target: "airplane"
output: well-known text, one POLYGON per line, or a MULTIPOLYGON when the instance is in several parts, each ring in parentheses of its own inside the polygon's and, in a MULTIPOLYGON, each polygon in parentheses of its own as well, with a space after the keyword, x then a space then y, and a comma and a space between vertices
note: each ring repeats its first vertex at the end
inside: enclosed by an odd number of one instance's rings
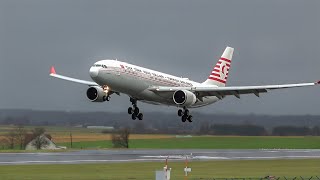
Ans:
POLYGON ((205 81, 201 83, 189 80, 188 78, 182 78, 120 61, 111 59, 98 61, 90 68, 89 72, 90 76, 93 81, 80 80, 62 75, 56 73, 54 66, 51 67, 50 76, 60 79, 82 84, 89 86, 86 92, 87 98, 93 102, 101 102, 110 101, 110 95, 115 94, 125 94, 129 96, 132 106, 128 108, 128 114, 131 115, 132 120, 138 119, 143 120, 143 115, 137 105, 137 101, 151 104, 173 106, 178 107, 178 116, 180 116, 182 122, 192 122, 192 116, 189 111, 189 108, 196 108, 209 105, 223 99, 227 96, 234 96, 240 99, 240 95, 245 94, 253 94, 258 97, 263 93, 269 92, 270 90, 319 85, 320 81, 309 83, 286 84, 278 85, 246 86, 226 86, 229 72, 231 65, 234 48, 227 46, 222 55, 205 81))

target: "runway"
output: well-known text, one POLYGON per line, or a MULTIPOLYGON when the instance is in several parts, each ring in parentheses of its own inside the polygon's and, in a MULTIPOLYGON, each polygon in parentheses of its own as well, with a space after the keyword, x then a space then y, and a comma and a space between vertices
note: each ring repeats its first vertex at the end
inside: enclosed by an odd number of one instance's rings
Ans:
POLYGON ((68 164, 91 163, 102 163, 137 162, 163 161, 168 157, 172 161, 185 160, 186 154, 191 161, 217 160, 246 160, 279 159, 289 159, 320 158, 320 150, 214 150, 206 149, 208 150, 190 149, 172 149, 174 150, 162 149, 150 150, 146 149, 138 150, 129 149, 125 150, 83 150, 63 152, 41 153, 0 153, 0 165, 21 164, 68 164))

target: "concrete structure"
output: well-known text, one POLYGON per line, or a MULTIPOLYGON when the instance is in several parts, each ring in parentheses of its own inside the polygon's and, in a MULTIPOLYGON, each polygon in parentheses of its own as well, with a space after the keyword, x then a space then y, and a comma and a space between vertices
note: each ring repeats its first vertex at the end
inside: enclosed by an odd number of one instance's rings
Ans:
POLYGON ((156 171, 156 180, 170 180, 171 170, 172 169, 168 167, 168 158, 166 158, 166 161, 165 166, 162 171, 156 171))
MULTIPOLYGON (((39 138, 41 138, 48 143, 45 144, 47 145, 42 146, 41 149, 53 150, 60 149, 66 149, 66 147, 64 146, 58 146, 52 141, 43 134, 39 136, 41 137, 39 138)), ((36 140, 37 139, 33 139, 33 140, 29 142, 26 146, 26 150, 37 150, 37 148, 34 144, 34 143, 36 140)))

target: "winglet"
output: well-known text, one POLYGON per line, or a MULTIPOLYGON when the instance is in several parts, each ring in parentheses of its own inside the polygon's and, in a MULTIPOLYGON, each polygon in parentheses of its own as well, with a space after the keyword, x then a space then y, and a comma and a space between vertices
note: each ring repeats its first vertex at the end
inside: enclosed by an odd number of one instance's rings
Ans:
POLYGON ((56 74, 56 72, 54 66, 51 66, 50 73, 51 74, 56 74))
POLYGON ((320 84, 320 81, 318 81, 314 84, 320 84))

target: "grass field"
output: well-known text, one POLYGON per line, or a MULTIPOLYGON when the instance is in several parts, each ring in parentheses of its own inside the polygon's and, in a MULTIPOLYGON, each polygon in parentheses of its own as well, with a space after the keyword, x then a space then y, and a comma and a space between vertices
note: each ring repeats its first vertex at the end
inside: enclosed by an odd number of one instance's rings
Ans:
MULTIPOLYGON (((178 138, 174 135, 140 134, 131 134, 129 144, 130 148, 145 148, 152 149, 156 148, 161 149, 176 149, 180 148, 185 149, 189 148, 192 149, 320 149, 320 137, 307 136, 305 137, 285 137, 263 136, 250 137, 242 136, 196 136, 185 138, 178 138)), ((92 129, 72 127, 60 127, 50 126, 44 127, 49 135, 51 134, 53 141, 59 145, 70 147, 70 133, 72 133, 73 144, 73 148, 81 149, 86 148, 112 148, 111 138, 110 134, 102 134, 100 129, 92 129)), ((4 134, 14 127, 12 126, 0 126, 0 139, 3 138, 4 134)), ((25 129, 31 130, 35 127, 29 126, 25 129)))
MULTIPOLYGON (((64 127, 48 126, 44 126, 45 130, 46 128, 46 133, 51 135, 55 143, 59 143, 70 142, 70 133, 72 133, 72 138, 73 142, 92 141, 99 141, 108 140, 112 139, 110 134, 105 134, 101 133, 102 129, 92 129, 73 127, 64 127)), ((151 134, 131 134, 130 139, 155 139, 172 138, 176 136, 172 135, 152 134, 151 134)), ((0 139, 4 138, 5 134, 9 132, 14 126, 0 126, 0 139)), ((30 131, 35 128, 33 127, 35 126, 27 126, 24 128, 30 131)))
MULTIPOLYGON (((268 136, 262 137, 258 137, 216 136, 196 136, 189 138, 167 138, 155 139, 157 138, 149 139, 131 139, 129 142, 129 148, 163 149, 226 149, 320 149, 320 137, 272 137, 268 136)), ((112 144, 110 140, 103 141, 93 141, 73 142, 73 148, 111 148, 112 144)), ((57 143, 60 145, 70 147, 70 143, 57 143)))
MULTIPOLYGON (((155 170, 160 170, 164 167, 164 162, 141 162, 137 163, 123 163, 101 164, 50 165, 30 165, 0 166, 0 180, 15 179, 44 179, 48 180, 63 179, 75 179, 79 180, 100 179, 122 180, 127 179, 142 179, 140 180, 154 179, 155 175, 155 170)), ((193 168, 188 179, 203 179, 225 177, 264 177, 268 175, 293 177, 298 176, 308 177, 313 176, 320 175, 320 159, 312 160, 262 160, 240 161, 226 161, 190 162, 189 167, 193 168)), ((171 179, 183 179, 184 173, 183 175, 184 162, 169 162, 169 167, 172 167, 171 179)))

